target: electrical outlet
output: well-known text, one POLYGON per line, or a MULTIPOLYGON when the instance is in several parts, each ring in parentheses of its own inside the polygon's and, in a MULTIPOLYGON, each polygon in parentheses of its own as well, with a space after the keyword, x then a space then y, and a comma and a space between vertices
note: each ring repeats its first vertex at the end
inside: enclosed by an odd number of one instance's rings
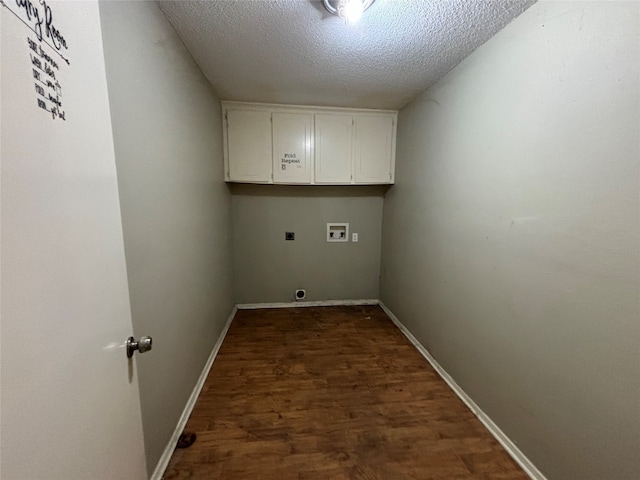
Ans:
POLYGON ((358 233, 352 233, 352 242, 358 242, 358 233))
POLYGON ((287 241, 291 241, 295 240, 295 233, 293 232, 285 232, 285 240, 287 241))

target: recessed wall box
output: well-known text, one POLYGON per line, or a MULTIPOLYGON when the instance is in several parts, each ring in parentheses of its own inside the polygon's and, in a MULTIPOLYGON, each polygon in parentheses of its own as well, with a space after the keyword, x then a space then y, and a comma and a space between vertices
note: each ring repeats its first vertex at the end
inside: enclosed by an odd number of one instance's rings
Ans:
POLYGON ((348 242, 349 238, 349 223, 327 223, 327 242, 348 242))

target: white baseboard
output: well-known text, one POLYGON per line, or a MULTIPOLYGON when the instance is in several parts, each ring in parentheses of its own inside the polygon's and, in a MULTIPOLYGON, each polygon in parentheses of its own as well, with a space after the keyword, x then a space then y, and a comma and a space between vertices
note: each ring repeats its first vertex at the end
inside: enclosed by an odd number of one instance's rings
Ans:
POLYGON ((357 300, 335 300, 313 301, 300 301, 276 303, 261 303, 239 304, 238 303, 237 308, 242 310, 247 309, 285 308, 300 307, 336 306, 346 306, 369 305, 378 305, 380 300, 374 299, 359 299, 357 300))
POLYGON ((533 480, 546 480, 546 478, 515 444, 492 420, 488 415, 483 412, 480 408, 464 391, 440 365, 428 351, 410 332, 390 310, 380 300, 379 305, 393 322, 431 365, 453 391, 467 406, 514 460, 525 472, 533 480))
POLYGON ((191 394, 175 429, 162 455, 159 460, 150 480, 161 480, 169 463, 177 444, 179 438, 183 431, 195 405, 219 350, 237 311, 237 307, 234 307, 213 349, 191 394))

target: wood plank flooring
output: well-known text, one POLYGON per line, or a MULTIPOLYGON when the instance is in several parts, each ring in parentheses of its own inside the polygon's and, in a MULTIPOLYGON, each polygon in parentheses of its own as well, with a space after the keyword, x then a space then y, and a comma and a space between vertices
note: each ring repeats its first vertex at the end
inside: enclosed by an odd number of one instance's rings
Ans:
POLYGON ((196 432, 197 440, 190 448, 175 450, 164 479, 391 479, 475 479, 522 480, 529 479, 471 412, 457 397, 378 306, 242 310, 236 315, 185 430, 196 432))

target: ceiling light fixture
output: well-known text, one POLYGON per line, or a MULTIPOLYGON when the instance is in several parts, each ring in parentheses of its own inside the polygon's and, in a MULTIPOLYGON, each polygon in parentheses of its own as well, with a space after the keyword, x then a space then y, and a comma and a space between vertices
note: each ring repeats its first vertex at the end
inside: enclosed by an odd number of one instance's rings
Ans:
POLYGON ((354 24, 359 20, 362 14, 376 0, 322 0, 323 5, 328 12, 339 17, 344 19, 347 24, 354 24))

